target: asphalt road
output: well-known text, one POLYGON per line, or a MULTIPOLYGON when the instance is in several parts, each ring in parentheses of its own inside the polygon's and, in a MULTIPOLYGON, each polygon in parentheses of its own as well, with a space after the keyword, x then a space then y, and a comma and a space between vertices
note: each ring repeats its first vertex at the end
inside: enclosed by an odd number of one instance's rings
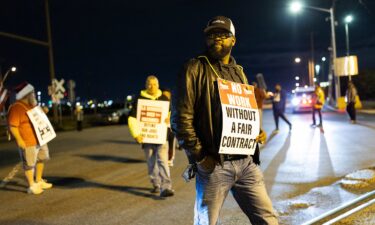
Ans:
MULTIPOLYGON (((167 225, 178 224, 185 225, 192 224, 195 191, 193 182, 185 183, 180 175, 186 166, 187 161, 183 152, 177 152, 175 166, 171 168, 173 187, 177 193, 174 197, 163 199, 150 193, 151 187, 148 180, 143 153, 138 145, 131 138, 126 126, 109 126, 88 129, 78 132, 68 132, 58 133, 58 137, 50 143, 51 160, 47 163, 45 176, 55 187, 39 196, 25 194, 26 184, 22 171, 18 169, 18 156, 14 142, 0 142, 0 179, 9 178, 11 171, 16 172, 14 176, 0 191, 0 224, 51 225, 70 224, 89 225, 102 224, 167 225)), ((290 133, 287 126, 281 121, 280 133, 272 134, 274 124, 270 110, 264 113, 264 127, 268 134, 269 139, 266 145, 262 146, 261 157, 267 188, 277 211, 280 215, 280 224, 300 224, 359 195, 361 191, 355 192, 344 190, 337 183, 344 175, 353 171, 374 166, 375 158, 374 150, 375 142, 375 115, 358 115, 359 123, 354 125, 348 123, 346 115, 342 113, 324 112, 324 132, 310 127, 311 114, 287 114, 293 124, 293 129, 290 133)), ((229 196, 222 211, 221 220, 222 224, 249 224, 248 220, 241 212, 233 198, 229 196)))

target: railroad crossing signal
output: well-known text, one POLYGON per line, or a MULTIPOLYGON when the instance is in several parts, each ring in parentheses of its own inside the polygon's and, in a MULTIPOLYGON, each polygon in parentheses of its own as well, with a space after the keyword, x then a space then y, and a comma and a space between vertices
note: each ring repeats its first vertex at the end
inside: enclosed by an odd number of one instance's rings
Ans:
POLYGON ((66 80, 62 79, 59 82, 57 79, 53 79, 52 82, 52 86, 53 87, 49 86, 49 94, 51 94, 51 98, 54 103, 60 103, 60 99, 64 98, 65 88, 64 89, 63 85, 65 81, 66 80))

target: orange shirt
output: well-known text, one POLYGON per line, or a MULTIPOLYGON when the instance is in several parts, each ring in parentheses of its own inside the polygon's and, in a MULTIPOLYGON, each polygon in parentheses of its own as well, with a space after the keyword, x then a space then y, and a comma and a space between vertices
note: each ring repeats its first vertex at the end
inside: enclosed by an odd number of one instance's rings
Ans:
POLYGON ((8 122, 9 126, 18 128, 20 135, 25 143, 27 147, 34 146, 38 144, 37 138, 31 122, 29 118, 26 113, 26 112, 34 107, 31 106, 26 104, 19 101, 18 101, 12 105, 11 106, 9 110, 8 117, 8 122))

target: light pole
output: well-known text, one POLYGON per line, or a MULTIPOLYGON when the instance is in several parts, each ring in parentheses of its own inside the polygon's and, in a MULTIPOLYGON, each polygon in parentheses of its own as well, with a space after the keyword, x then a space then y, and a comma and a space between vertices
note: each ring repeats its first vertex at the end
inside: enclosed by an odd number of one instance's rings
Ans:
POLYGON ((16 72, 17 68, 13 66, 14 67, 9 68, 6 72, 3 79, 1 80, 0 87, 3 87, 3 85, 6 79, 10 72, 14 72, 12 73, 16 72))
POLYGON ((348 56, 350 55, 349 48, 349 22, 350 24, 353 20, 353 17, 351 15, 347 15, 349 16, 346 16, 344 22, 345 20, 345 25, 346 41, 346 55, 348 56))
MULTIPOLYGON (((332 59, 331 68, 332 74, 335 79, 335 86, 336 102, 341 95, 340 86, 340 82, 339 77, 335 76, 335 60, 337 56, 336 50, 335 29, 334 9, 335 3, 336 0, 333 0, 333 4, 332 7, 328 9, 310 6, 303 5, 299 2, 293 2, 290 6, 290 8, 291 12, 296 13, 301 12, 302 8, 306 8, 318 11, 325 12, 330 14, 331 31, 331 35, 332 55, 332 59)), ((330 86, 332 86, 332 79, 330 79, 330 86)), ((332 93, 330 92, 329 94, 331 98, 332 93)))

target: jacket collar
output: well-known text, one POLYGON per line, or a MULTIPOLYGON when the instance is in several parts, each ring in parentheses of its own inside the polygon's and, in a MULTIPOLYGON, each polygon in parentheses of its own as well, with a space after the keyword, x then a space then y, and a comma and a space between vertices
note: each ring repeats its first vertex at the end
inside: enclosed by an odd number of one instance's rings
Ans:
POLYGON ((230 56, 230 59, 228 64, 225 64, 220 61, 221 60, 214 59, 207 53, 205 53, 206 57, 209 59, 210 63, 216 66, 221 67, 236 67, 237 65, 236 61, 233 56, 230 56))
POLYGON ((155 100, 159 98, 161 95, 162 97, 162 91, 159 89, 157 92, 156 96, 153 96, 147 93, 147 90, 142 90, 140 94, 141 96, 146 98, 148 99, 155 100))

